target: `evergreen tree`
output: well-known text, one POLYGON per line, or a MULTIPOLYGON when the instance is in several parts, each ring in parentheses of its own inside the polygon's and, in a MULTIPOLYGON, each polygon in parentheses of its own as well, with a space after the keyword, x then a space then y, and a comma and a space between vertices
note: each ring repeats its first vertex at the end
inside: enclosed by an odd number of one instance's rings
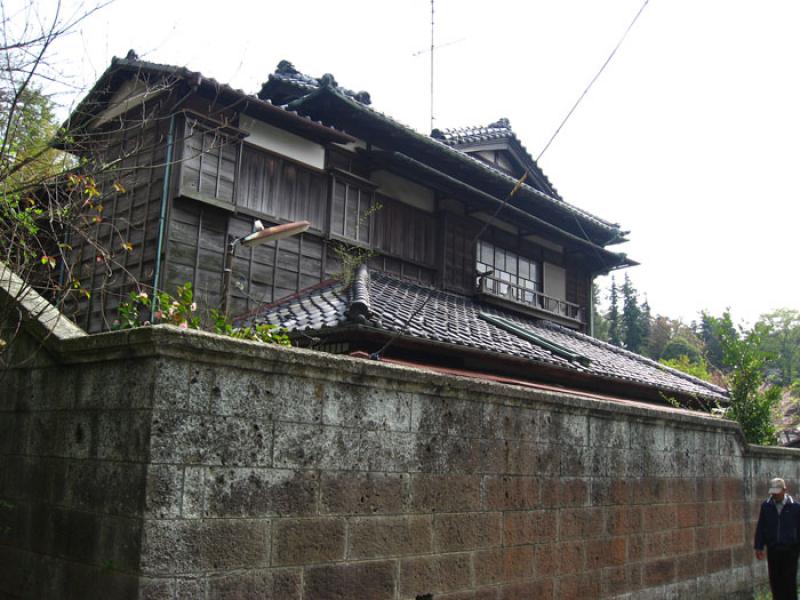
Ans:
POLYGON ((672 322, 667 316, 657 315, 650 324, 650 331, 647 340, 647 355, 655 360, 661 359, 663 353, 673 336, 674 327, 672 322))
POLYGON ((638 303, 638 298, 637 293, 628 275, 626 273, 622 290, 623 301, 622 324, 622 337, 625 348, 633 352, 640 352, 644 341, 644 337, 642 329, 642 311, 638 303))
POLYGON ((717 319, 706 312, 702 312, 701 317, 699 336, 703 343, 705 350, 705 355, 706 359, 711 366, 719 370, 726 370, 724 359, 724 352, 719 333, 720 327, 724 327, 726 323, 724 319, 717 319))
MULTIPOLYGON (((642 353, 649 356, 648 351, 652 328, 652 320, 650 307, 646 296, 641 308, 640 326, 642 337, 642 343, 640 349, 642 353)), ((656 357, 650 356, 652 358, 656 357)))
POLYGON ((765 334, 762 341, 762 349, 768 353, 767 367, 774 374, 774 378, 780 385, 789 386, 797 377, 798 369, 800 369, 800 311, 783 308, 761 316, 759 322, 764 325, 765 334))
POLYGON ((610 305, 608 313, 608 340, 612 345, 621 346, 622 344, 619 309, 618 302, 618 292, 614 276, 612 276, 609 298, 610 305))
POLYGON ((598 287, 594 282, 592 285, 592 331, 594 337, 603 341, 608 341, 609 337, 609 320, 600 312, 599 307, 600 302, 599 297, 600 292, 598 287))

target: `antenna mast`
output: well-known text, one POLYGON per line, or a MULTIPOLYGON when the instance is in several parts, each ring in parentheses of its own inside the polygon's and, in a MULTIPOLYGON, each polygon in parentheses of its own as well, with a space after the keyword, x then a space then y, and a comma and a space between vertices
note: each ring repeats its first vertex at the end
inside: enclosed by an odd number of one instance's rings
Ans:
POLYGON ((434 127, 434 52, 435 48, 434 43, 434 0, 431 0, 431 35, 430 58, 430 130, 432 131, 434 127))

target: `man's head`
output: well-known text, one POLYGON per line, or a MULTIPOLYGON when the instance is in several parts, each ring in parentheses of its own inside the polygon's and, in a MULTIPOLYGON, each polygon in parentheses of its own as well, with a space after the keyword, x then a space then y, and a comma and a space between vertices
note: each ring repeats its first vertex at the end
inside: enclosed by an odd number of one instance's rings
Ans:
POLYGON ((782 502, 784 498, 787 487, 785 481, 781 478, 775 478, 770 480, 769 485, 769 492, 775 502, 782 502))

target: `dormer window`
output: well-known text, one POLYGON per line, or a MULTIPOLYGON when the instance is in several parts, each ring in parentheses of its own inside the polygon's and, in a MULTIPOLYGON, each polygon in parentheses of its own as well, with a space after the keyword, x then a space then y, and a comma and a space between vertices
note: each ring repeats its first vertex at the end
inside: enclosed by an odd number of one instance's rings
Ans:
POLYGON ((481 291, 527 304, 535 304, 543 288, 542 275, 542 262, 527 258, 484 241, 478 241, 477 268, 481 291))
POLYGON ((526 311, 573 326, 586 322, 582 306, 566 300, 566 272, 564 268, 548 262, 544 262, 525 257, 487 242, 479 241, 477 249, 477 291, 489 301, 507 306, 513 305, 526 311))

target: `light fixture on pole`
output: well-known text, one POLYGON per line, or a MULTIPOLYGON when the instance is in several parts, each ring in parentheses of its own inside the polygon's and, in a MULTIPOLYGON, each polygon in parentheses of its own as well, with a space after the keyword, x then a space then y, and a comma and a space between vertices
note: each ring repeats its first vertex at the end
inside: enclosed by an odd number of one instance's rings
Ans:
POLYGON ((237 246, 252 247, 300 234, 309 229, 310 221, 299 221, 287 223, 265 228, 259 219, 254 222, 254 231, 247 235, 229 241, 225 259, 222 307, 224 315, 228 316, 231 277, 232 273, 232 264, 237 246))

